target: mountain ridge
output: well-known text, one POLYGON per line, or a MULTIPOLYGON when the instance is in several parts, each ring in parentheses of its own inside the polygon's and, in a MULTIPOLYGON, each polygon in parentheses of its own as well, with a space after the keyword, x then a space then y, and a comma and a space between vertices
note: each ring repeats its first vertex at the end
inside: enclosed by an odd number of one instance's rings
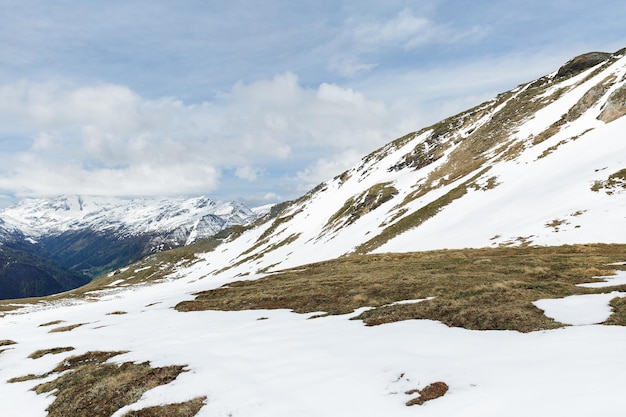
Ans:
POLYGON ((625 88, 626 59, 622 50, 597 64, 557 78, 558 71, 517 87, 471 109, 393 141, 364 157, 359 164, 319 186, 287 207, 255 240, 255 244, 242 250, 232 248, 232 257, 223 265, 248 265, 247 260, 256 259, 260 270, 269 266, 294 267, 299 261, 314 262, 353 252, 402 251, 523 244, 551 244, 624 241, 620 233, 626 226, 620 214, 625 208, 623 189, 614 181, 611 195, 598 190, 598 186, 618 177, 626 165, 624 144, 619 138, 625 122, 621 116, 608 122, 601 120, 607 108, 617 108, 617 115, 625 113, 620 97, 625 88), (298 250, 304 257, 292 262, 288 254, 298 250), (533 177, 524 186, 520 180, 525 174, 533 177), (540 183, 552 182, 549 194, 540 183), (476 206, 474 217, 463 212, 476 206), (497 201, 505 202, 507 209, 499 209, 497 201))

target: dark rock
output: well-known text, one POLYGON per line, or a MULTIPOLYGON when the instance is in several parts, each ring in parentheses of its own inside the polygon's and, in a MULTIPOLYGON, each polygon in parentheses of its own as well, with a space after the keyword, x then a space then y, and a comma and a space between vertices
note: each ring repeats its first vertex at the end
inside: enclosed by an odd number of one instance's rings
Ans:
POLYGON ((556 75, 556 78, 567 77, 577 74, 606 60, 612 55, 611 53, 599 52, 590 52, 576 57, 570 60, 559 69, 556 75))

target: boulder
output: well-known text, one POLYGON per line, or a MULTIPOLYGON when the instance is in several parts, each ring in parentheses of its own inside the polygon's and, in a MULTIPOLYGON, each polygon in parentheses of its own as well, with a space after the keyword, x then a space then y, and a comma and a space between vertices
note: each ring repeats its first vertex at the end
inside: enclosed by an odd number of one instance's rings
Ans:
POLYGON ((577 74, 606 60, 612 55, 611 53, 599 52, 590 52, 576 57, 570 60, 559 69, 556 75, 556 78, 567 77, 577 74))

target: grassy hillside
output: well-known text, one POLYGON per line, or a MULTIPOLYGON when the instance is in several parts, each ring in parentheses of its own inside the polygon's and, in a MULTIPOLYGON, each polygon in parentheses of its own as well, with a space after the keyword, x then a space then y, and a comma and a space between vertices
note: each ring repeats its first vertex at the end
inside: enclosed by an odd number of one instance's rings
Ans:
MULTIPOLYGON (((427 319, 438 320, 448 325, 474 329, 509 329, 523 332, 560 327, 560 323, 546 317, 532 302, 543 298, 558 298, 570 295, 615 291, 621 288, 592 289, 575 286, 581 283, 593 281, 595 276, 612 275, 615 269, 624 267, 610 264, 626 261, 626 245, 595 244, 552 247, 510 247, 436 251, 395 254, 355 255, 278 272, 255 281, 239 281, 217 289, 199 293, 195 300, 182 302, 176 308, 180 311, 215 310, 290 309, 300 313, 323 312, 330 314, 347 314, 361 307, 374 307, 355 317, 370 325, 375 325, 409 319, 427 319), (398 301, 428 299, 422 302, 393 304, 398 301)), ((625 324, 615 315, 609 321, 614 324, 625 324)), ((613 304, 617 306, 622 304, 616 299, 613 304)))

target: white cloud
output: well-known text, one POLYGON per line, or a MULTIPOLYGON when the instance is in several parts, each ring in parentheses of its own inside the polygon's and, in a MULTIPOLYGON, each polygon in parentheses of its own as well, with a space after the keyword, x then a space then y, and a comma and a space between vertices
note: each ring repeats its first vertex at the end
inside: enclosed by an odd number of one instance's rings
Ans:
POLYGON ((299 184, 299 192, 304 193, 316 185, 344 172, 348 168, 354 166, 364 155, 352 149, 347 149, 336 154, 330 154, 326 157, 321 158, 317 160, 312 164, 304 169, 296 173, 296 178, 299 184))
MULTIPOLYGON (((424 16, 416 15, 410 8, 405 8, 394 16, 375 20, 369 20, 354 18, 347 19, 329 48, 332 52, 328 60, 328 68, 339 75, 350 78, 356 77, 370 72, 381 67, 386 67, 387 62, 406 61, 406 53, 420 47, 430 48, 446 44, 453 44, 481 39, 487 35, 489 29, 483 25, 477 24, 467 27, 445 22, 440 22, 424 16)), ((424 56, 425 61, 430 60, 424 56)))
MULTIPOLYGON (((61 83, 19 83, 0 86, 0 134, 16 135, 30 141, 30 146, 9 158, 0 175, 0 190, 22 196, 67 193, 114 195, 140 195, 208 193, 218 190, 221 176, 228 171, 244 181, 260 181, 278 160, 289 178, 308 166, 321 167, 326 159, 316 162, 317 157, 339 153, 364 154, 399 134, 400 115, 390 114, 384 102, 370 100, 358 91, 324 83, 315 88, 302 87, 294 73, 287 72, 271 79, 248 83, 239 83, 213 103, 186 104, 173 98, 145 99, 127 87, 107 84, 80 86, 61 83), (298 154, 291 165, 290 157, 298 154)), ((345 169, 355 158, 342 158, 343 163, 326 164, 324 175, 332 177, 334 168, 345 169)), ((314 167, 308 177, 316 176, 314 167)))
POLYGON ((351 78, 363 73, 366 73, 374 69, 378 65, 361 61, 358 57, 350 56, 332 56, 330 59, 329 67, 331 71, 335 72, 340 75, 346 77, 351 78))
POLYGON ((238 167, 235 171, 235 174, 238 178, 247 180, 251 182, 252 182, 256 181, 259 174, 260 174, 260 170, 254 168, 249 166, 240 166, 242 167, 238 167))
POLYGON ((396 16, 389 20, 377 22, 358 23, 352 30, 352 35, 354 39, 364 44, 376 45, 397 44, 407 46, 427 40, 432 34, 434 30, 434 25, 428 18, 414 16, 412 12, 408 9, 404 9, 396 16))
POLYGON ((275 193, 269 192, 271 193, 266 193, 263 197, 263 199, 267 202, 273 203, 275 202, 279 202, 283 200, 281 196, 275 193))
POLYGON ((230 188, 228 194, 245 197, 252 193, 264 193, 279 189, 288 198, 338 174, 358 162, 359 158, 391 140, 474 105, 558 66, 565 61, 551 52, 530 57, 515 55, 419 71, 381 73, 361 81, 358 88, 348 88, 329 82, 313 87, 303 86, 295 74, 288 72, 250 83, 239 82, 212 102, 188 104, 174 98, 146 99, 127 87, 112 84, 78 85, 56 82, 38 83, 28 82, 0 85, 0 136, 17 138, 23 142, 14 153, 0 152, 0 194, 25 196, 69 193, 114 195, 219 194, 224 183, 231 188, 240 184, 254 182, 254 190, 242 184, 242 195, 230 188))

